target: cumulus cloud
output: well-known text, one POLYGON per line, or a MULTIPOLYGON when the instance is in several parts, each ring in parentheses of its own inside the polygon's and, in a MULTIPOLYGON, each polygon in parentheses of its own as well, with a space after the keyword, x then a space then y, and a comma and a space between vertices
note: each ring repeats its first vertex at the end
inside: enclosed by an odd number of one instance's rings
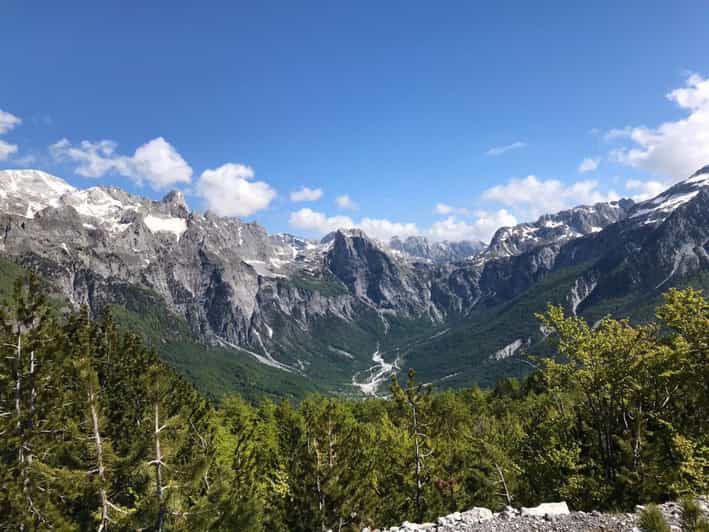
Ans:
POLYGON ((487 242, 499 227, 517 225, 517 219, 505 209, 501 209, 493 212, 479 211, 475 213, 475 218, 471 221, 462 220, 452 216, 434 223, 428 230, 426 234, 431 240, 436 241, 448 240, 449 241, 472 240, 481 240, 487 242))
POLYGON ((8 159, 12 155, 18 151, 18 146, 16 145, 5 142, 2 140, 0 140, 0 161, 4 161, 8 159))
POLYGON ((304 208, 290 214, 289 222, 291 226, 320 236, 339 229, 359 228, 371 237, 386 242, 394 236, 406 237, 422 234, 415 223, 398 223, 385 219, 363 218, 358 222, 347 216, 328 216, 323 213, 315 211, 309 208, 304 208))
POLYGON ((594 171, 598 168, 599 163, 599 159, 589 158, 584 158, 579 165, 578 170, 579 173, 584 173, 594 171))
POLYGON ((467 215, 469 214, 469 210, 465 208, 459 207, 454 207, 447 204, 441 203, 437 203, 433 211, 435 214, 446 215, 454 214, 467 215))
POLYGON ((521 209, 526 216, 533 218, 542 214, 556 212, 564 209, 583 204, 591 204, 620 199, 614 191, 603 193, 598 190, 599 181, 591 180, 578 181, 567 186, 558 180, 540 180, 535 176, 531 175, 523 179, 512 179, 506 184, 495 186, 486 190, 483 194, 484 198, 507 206, 521 209))
MULTIPOLYGON (((20 124, 23 121, 18 117, 10 113, 0 109, 0 135, 3 135, 10 131, 20 124)), ((11 144, 0 139, 0 161, 6 160, 18 151, 18 146, 15 144, 11 144)))
POLYGON ((192 169, 175 149, 163 137, 158 137, 139 147, 132 158, 132 165, 135 169, 135 174, 141 179, 146 179, 154 189, 162 189, 177 183, 189 183, 192 175, 192 169))
POLYGON ((349 195, 340 195, 335 199, 336 204, 342 209, 354 211, 358 210, 359 205, 350 198, 349 195))
POLYGON ((666 97, 687 113, 681 120, 665 122, 655 127, 636 126, 611 130, 606 135, 607 140, 629 143, 612 151, 611 157, 624 164, 643 169, 675 181, 686 178, 701 167, 709 163, 709 80, 695 74, 687 79, 685 87, 671 91, 666 97))
POLYGON ((158 137, 138 147, 132 156, 117 154, 117 143, 111 140, 89 141, 84 140, 76 146, 65 138, 50 146, 50 152, 55 160, 77 162, 76 173, 85 177, 98 178, 111 173, 115 173, 131 179, 140 185, 146 182, 154 189, 159 190, 180 183, 190 183, 192 174, 192 169, 172 145, 162 137, 158 137))
POLYGON ((418 228, 415 223, 399 223, 390 221, 386 219, 380 219, 364 218, 356 225, 368 235, 383 241, 389 241, 393 236, 397 236, 404 238, 421 234, 421 232, 418 228))
POLYGON ((636 201, 643 201, 654 197, 658 195, 668 188, 670 185, 669 183, 651 180, 646 181, 634 179, 629 179, 625 184, 627 190, 631 191, 632 199, 636 201))
POLYGON ((0 109, 0 136, 10 131, 22 123, 22 120, 18 117, 8 112, 4 111, 0 109))
POLYGON ((425 236, 434 241, 489 240, 492 235, 499 227, 516 224, 518 220, 505 209, 501 209, 495 212, 475 212, 475 218, 469 221, 459 219, 454 216, 450 216, 445 219, 437 221, 429 229, 421 229, 414 223, 404 223, 396 222, 386 219, 366 218, 356 221, 347 216, 328 216, 321 212, 315 211, 309 208, 303 208, 290 214, 289 222, 292 227, 320 236, 339 229, 359 228, 369 236, 387 243, 394 236, 405 238, 411 236, 425 236))
POLYGON ((300 189, 290 193, 290 200, 294 202, 302 202, 315 201, 321 198, 323 194, 322 188, 312 189, 304 186, 300 189))
POLYGON ((208 209, 221 216, 249 216, 254 213, 267 208, 276 195, 275 189, 263 181, 252 181, 254 174, 252 167, 240 164, 229 163, 214 169, 208 169, 202 173, 196 185, 196 193, 206 201, 208 209))
POLYGON ((513 150, 521 149, 527 146, 526 142, 517 141, 508 145, 492 147, 485 152, 486 155, 491 156, 498 156, 513 150))
POLYGON ((334 216, 330 217, 320 212, 307 208, 303 208, 299 210, 291 213, 289 217, 289 224, 295 228, 322 235, 338 229, 348 229, 354 227, 354 222, 350 217, 344 216, 334 216))

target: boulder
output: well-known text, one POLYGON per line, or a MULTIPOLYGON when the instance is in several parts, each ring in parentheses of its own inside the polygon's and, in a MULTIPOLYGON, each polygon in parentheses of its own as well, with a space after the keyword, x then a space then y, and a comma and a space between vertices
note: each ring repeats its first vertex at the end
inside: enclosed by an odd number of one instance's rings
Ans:
POLYGON ((566 515, 570 513, 567 503, 563 501, 562 502, 552 503, 543 503, 535 507, 528 508, 524 507, 521 508, 521 516, 524 517, 530 516, 531 517, 540 517, 562 515, 566 515))
POLYGON ((492 519, 493 518, 493 514, 491 510, 486 508, 480 507, 475 507, 471 509, 461 513, 460 515, 461 521, 467 524, 475 524, 492 519))

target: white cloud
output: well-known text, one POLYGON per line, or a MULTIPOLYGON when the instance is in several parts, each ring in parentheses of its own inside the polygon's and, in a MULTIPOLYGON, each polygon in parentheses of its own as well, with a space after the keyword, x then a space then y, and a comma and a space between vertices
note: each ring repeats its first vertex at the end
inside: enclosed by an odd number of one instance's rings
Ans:
POLYGON ((392 237, 397 236, 404 238, 411 236, 423 235, 434 241, 489 240, 492 235, 499 227, 516 224, 517 220, 505 209, 490 213, 482 211, 475 213, 476 218, 470 222, 458 219, 452 216, 434 223, 430 228, 422 230, 414 223, 406 223, 394 222, 387 219, 366 218, 356 221, 347 216, 328 216, 321 212, 315 211, 309 208, 303 208, 290 214, 289 222, 292 227, 320 236, 339 229, 359 228, 369 236, 387 243, 392 237))
POLYGON ((312 189, 304 186, 300 189, 296 191, 290 192, 290 200, 294 202, 302 202, 315 201, 321 198, 323 194, 322 188, 312 189))
POLYGON ((671 184, 652 180, 646 181, 631 179, 625 182, 626 189, 632 192, 632 199, 636 201, 643 201, 654 197, 658 195, 668 188, 671 184))
POLYGON ((0 109, 0 135, 4 134, 10 131, 22 123, 22 120, 18 117, 8 112, 4 111, 0 109))
POLYGON ((177 183, 189 183, 192 175, 192 169, 175 149, 163 137, 158 137, 139 147, 135 152, 132 161, 137 177, 147 180, 154 189, 162 189, 177 183))
POLYGON ((598 168, 599 162, 599 158, 584 158, 579 165, 578 170, 579 173, 584 173, 594 171, 598 168))
POLYGON ((350 217, 344 216, 335 216, 329 217, 322 213, 313 210, 309 208, 303 208, 290 214, 289 221, 290 225, 298 229, 323 235, 338 229, 348 229, 354 227, 354 222, 350 217))
POLYGON ((340 195, 335 199, 337 206, 343 209, 354 211, 358 210, 359 205, 355 202, 347 195, 340 195))
POLYGON ((85 140, 75 147, 65 138, 50 146, 50 152, 56 160, 68 160, 79 164, 74 172, 85 177, 98 178, 110 173, 116 173, 129 178, 140 184, 147 182, 156 190, 163 189, 178 183, 190 183, 192 174, 192 169, 175 149, 163 137, 158 137, 138 147, 132 156, 127 156, 116 153, 117 143, 108 139, 94 142, 85 140))
POLYGON ((447 215, 454 214, 467 215, 469 214, 469 210, 465 208, 459 207, 454 207, 447 204, 441 203, 437 203, 434 209, 434 214, 447 215))
POLYGON ((202 173, 196 185, 196 193, 205 200, 210 210, 221 216, 248 216, 256 212, 267 208, 276 195, 275 189, 263 181, 252 181, 254 174, 252 167, 240 164, 229 163, 214 169, 208 169, 202 173))
POLYGON ((315 211, 309 208, 304 208, 290 214, 289 222, 291 226, 320 236, 339 229, 359 228, 371 237, 386 242, 394 236, 405 237, 422 234, 415 223, 397 223, 386 219, 364 218, 357 222, 347 216, 328 216, 323 213, 315 211))
POLYGON ((495 201, 509 207, 521 208, 526 217, 535 218, 542 214, 551 213, 582 204, 591 204, 619 199, 618 195, 612 191, 605 194, 598 190, 599 181, 591 180, 580 181, 567 185, 557 180, 540 180, 535 176, 531 175, 523 179, 512 179, 506 184, 496 186, 486 190, 483 194, 484 199, 495 201))
POLYGON ((496 230, 504 226, 511 226, 517 224, 517 219, 505 209, 501 209, 494 212, 479 211, 475 213, 476 218, 470 222, 458 219, 453 216, 435 222, 425 234, 432 240, 437 241, 446 240, 450 241, 471 240, 480 240, 488 242, 496 230))
POLYGON ((10 144, 0 139, 0 161, 6 160, 12 155, 18 151, 18 145, 10 144))
POLYGON ((387 242, 394 236, 398 236, 404 238, 421 234, 421 232, 418 228, 415 223, 402 223, 392 222, 386 219, 378 219, 364 218, 356 225, 368 235, 379 240, 387 242))
POLYGON ((508 145, 493 147, 487 150, 485 154, 489 156, 498 156, 510 151, 523 148, 527 146, 526 142, 517 141, 508 145))
MULTIPOLYGON (((8 112, 0 110, 0 135, 3 135, 18 126, 22 121, 20 118, 8 112)), ((11 144, 0 139, 0 161, 6 160, 18 151, 18 146, 15 144, 11 144)))
POLYGON ((666 97, 688 113, 686 117, 676 121, 665 122, 655 127, 638 126, 612 130, 606 134, 606 139, 631 142, 631 146, 624 146, 612 151, 611 155, 615 160, 633 167, 642 168, 675 181, 685 178, 709 162, 709 80, 695 74, 689 77, 685 87, 673 90, 666 97))

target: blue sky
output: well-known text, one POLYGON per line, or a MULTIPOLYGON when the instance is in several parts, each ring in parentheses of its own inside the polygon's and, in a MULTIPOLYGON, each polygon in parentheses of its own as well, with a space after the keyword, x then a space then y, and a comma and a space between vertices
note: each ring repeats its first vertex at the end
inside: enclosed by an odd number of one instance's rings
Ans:
POLYGON ((379 237, 420 233, 435 239, 488 238, 496 226, 531 219, 542 212, 619 196, 647 196, 709 162, 709 5, 705 2, 416 2, 208 2, 201 6, 184 2, 66 2, 5 1, 2 7, 0 48, 0 168, 38 167, 80 186, 114 184, 157 199, 172 187, 184 190, 191 206, 258 221, 271 230, 316 236, 338 225, 357 225, 379 237))

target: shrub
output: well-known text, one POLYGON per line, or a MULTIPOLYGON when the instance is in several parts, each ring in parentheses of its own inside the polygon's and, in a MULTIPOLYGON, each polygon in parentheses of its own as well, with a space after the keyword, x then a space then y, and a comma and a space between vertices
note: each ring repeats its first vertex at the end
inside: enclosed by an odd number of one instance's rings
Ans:
POLYGON ((659 507, 654 504, 650 504, 640 513, 639 526, 643 532, 670 532, 670 529, 659 507))
POLYGON ((699 505, 694 498, 688 496, 681 499, 681 520, 682 530, 685 532, 709 532, 709 521, 703 518, 699 505))

